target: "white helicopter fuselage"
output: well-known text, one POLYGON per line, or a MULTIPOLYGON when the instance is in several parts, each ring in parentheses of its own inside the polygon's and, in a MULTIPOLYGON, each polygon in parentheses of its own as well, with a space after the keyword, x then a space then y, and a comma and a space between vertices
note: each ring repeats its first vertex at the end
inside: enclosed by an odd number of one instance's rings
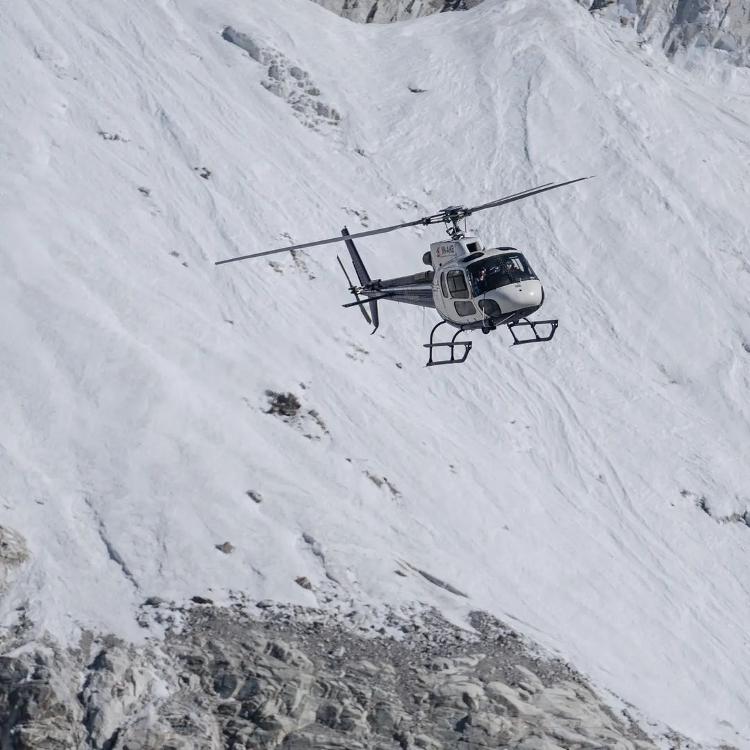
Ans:
POLYGON ((513 248, 484 248, 477 237, 462 237, 433 243, 423 259, 433 267, 432 292, 436 310, 445 321, 458 328, 491 328, 526 317, 540 308, 544 300, 543 287, 520 252, 513 248))

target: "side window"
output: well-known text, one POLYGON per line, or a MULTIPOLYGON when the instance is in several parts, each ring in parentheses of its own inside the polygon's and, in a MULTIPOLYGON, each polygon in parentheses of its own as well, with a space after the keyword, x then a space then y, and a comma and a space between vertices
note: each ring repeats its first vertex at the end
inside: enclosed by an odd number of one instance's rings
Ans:
POLYGON ((445 272, 441 274, 441 288, 443 296, 446 300, 449 296, 448 291, 446 285, 446 274, 445 272))
POLYGON ((454 303, 457 314, 461 316, 470 316, 475 314, 476 310, 472 302, 468 301, 457 301, 454 303))
POLYGON ((465 277, 462 271, 451 271, 447 273, 447 284, 451 297, 455 299, 468 299, 470 296, 466 283, 465 277))

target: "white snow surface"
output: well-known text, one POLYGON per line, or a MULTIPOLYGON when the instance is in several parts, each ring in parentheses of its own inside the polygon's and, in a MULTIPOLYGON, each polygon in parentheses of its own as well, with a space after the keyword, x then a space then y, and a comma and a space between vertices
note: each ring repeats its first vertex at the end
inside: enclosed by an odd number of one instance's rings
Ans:
MULTIPOLYGON (((0 602, 1 623, 10 625, 23 604, 41 632, 74 642, 85 627, 142 640, 134 611, 149 594, 182 601, 197 593, 225 602, 231 589, 256 597, 325 606, 318 592, 334 589, 355 608, 432 604, 459 621, 471 608, 491 611, 571 662, 657 729, 671 727, 702 743, 750 747, 750 527, 729 518, 750 508, 749 242, 750 83, 747 70, 714 75, 679 70, 624 31, 599 22, 573 1, 489 0, 474 9, 387 26, 358 26, 304 0, 99 0, 0 4, 0 321, 0 523, 24 535, 31 557, 0 602), (544 317, 560 317, 559 333, 549 345, 510 348, 507 332, 479 337, 463 367, 423 368, 434 311, 381 303, 382 328, 373 337, 350 301, 332 248, 215 267, 217 259, 337 234, 340 227, 369 228, 412 219, 453 203, 475 204, 541 183, 590 174, 596 179, 470 219, 485 242, 522 248, 546 286, 544 317), (220 36, 227 24, 304 71, 342 121, 308 128, 287 102, 262 86, 268 68, 220 36), (293 392, 326 423, 326 433, 308 416, 297 427, 267 413, 266 389, 293 392), (403 562, 422 569, 468 594, 462 600, 415 574, 394 575, 403 562), (313 581, 313 592, 294 584, 300 574, 313 581), (367 477, 387 477, 398 495, 367 477), (226 540, 236 547, 230 555, 214 548, 226 540), (713 517, 696 507, 702 496, 713 517)), ((359 241, 373 277, 422 271, 421 255, 443 232, 433 227, 359 241)))

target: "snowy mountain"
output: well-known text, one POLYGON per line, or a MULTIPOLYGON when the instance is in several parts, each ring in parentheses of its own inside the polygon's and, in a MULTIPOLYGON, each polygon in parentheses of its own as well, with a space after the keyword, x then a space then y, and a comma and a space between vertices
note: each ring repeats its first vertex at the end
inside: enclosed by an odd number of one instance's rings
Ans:
MULTIPOLYGON (((387 614, 433 608, 463 627, 471 611, 489 612, 584 674, 617 711, 633 716, 656 738, 675 731, 703 745, 750 748, 749 554, 750 542, 748 243, 750 76, 741 67, 682 69, 619 25, 603 23, 574 2, 487 0, 471 10, 387 25, 352 24, 307 0, 6 4, 2 7, 0 309, 1 601, 5 655, 88 650, 105 640, 157 649, 165 623, 143 619, 144 601, 210 600, 217 606, 269 600, 333 612, 387 632, 387 614), (471 219, 484 242, 521 247, 546 287, 545 316, 560 317, 560 329, 550 345, 510 348, 505 332, 479 337, 465 366, 425 369, 423 344, 437 318, 424 310, 382 303, 380 331, 373 337, 357 312, 340 308, 349 298, 331 248, 217 267, 213 261, 281 245, 414 219, 451 204, 474 204, 542 183, 591 174, 597 179, 471 219)), ((414 273, 437 228, 367 239, 358 244, 373 277, 414 273)))

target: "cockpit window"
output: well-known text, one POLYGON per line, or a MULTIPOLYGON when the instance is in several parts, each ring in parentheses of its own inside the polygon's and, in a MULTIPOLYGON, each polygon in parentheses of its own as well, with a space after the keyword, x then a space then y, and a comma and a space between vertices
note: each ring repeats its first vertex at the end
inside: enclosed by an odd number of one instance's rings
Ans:
POLYGON ((510 254, 490 257, 470 264, 468 270, 475 296, 483 294, 491 290, 513 283, 537 278, 522 253, 510 254))
POLYGON ((470 295, 463 272, 461 271, 449 271, 447 274, 447 284, 451 297, 455 299, 468 299, 470 295))

